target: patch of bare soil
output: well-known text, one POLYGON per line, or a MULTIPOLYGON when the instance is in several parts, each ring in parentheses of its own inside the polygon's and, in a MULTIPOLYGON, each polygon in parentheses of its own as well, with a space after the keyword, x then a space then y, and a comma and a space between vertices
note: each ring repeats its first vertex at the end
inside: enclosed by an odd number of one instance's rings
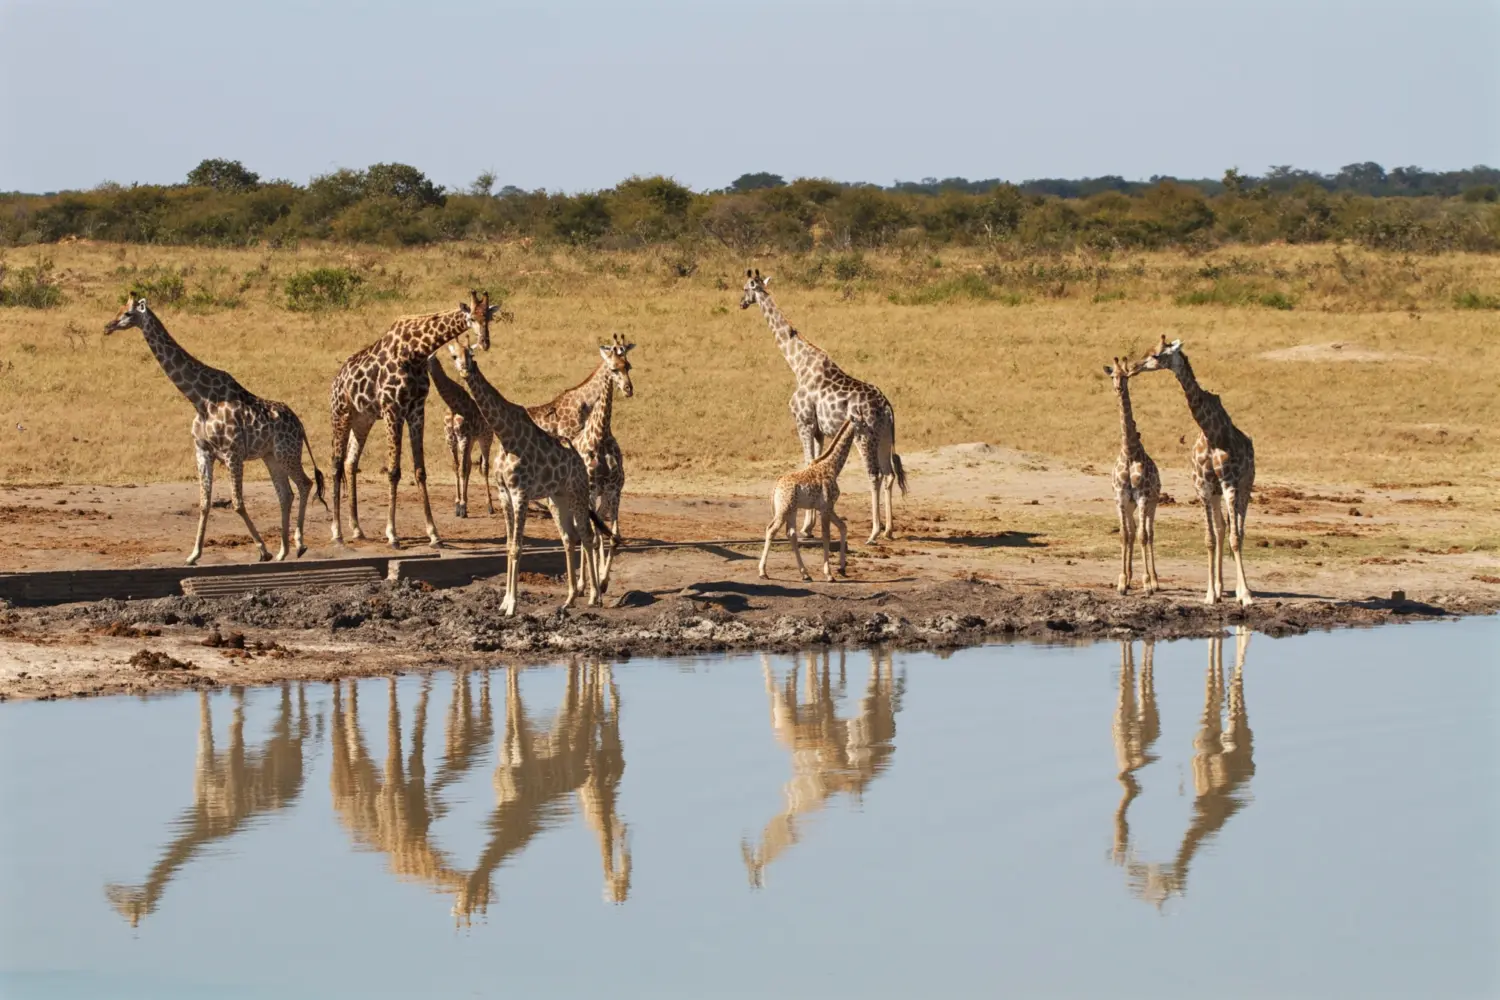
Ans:
POLYGON ((1357 344, 1342 342, 1329 342, 1317 344, 1306 344, 1265 352, 1260 355, 1262 359, 1280 362, 1315 362, 1319 363, 1340 362, 1405 362, 1428 363, 1432 358, 1400 352, 1377 351, 1357 344))

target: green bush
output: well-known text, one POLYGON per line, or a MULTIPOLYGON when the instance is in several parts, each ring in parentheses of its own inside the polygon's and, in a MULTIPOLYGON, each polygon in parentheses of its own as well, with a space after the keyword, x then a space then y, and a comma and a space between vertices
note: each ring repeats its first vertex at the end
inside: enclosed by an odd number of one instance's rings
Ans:
POLYGON ((9 280, 6 266, 0 261, 0 306, 40 309, 54 308, 63 304, 65 300, 61 290, 52 277, 54 265, 50 258, 38 257, 35 264, 15 271, 13 280, 9 280))
POLYGON ((1500 309, 1500 295, 1488 295, 1473 291, 1466 291, 1455 296, 1454 301, 1455 308, 1475 310, 1495 310, 1500 309))
POLYGON ((131 288, 146 296, 153 304, 172 306, 182 303, 187 294, 187 284, 184 272, 154 265, 131 279, 131 288))
POLYGON ((286 308, 292 311, 313 311, 327 309, 349 309, 354 305, 357 292, 363 282, 363 277, 346 268, 323 267, 298 271, 287 279, 284 285, 286 308))

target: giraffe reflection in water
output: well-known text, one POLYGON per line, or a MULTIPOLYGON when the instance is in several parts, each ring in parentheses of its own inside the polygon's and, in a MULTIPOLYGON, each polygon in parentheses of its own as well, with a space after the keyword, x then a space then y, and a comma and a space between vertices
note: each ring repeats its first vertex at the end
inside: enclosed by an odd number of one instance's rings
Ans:
POLYGON ((208 844, 234 836, 255 816, 285 808, 296 802, 304 784, 304 746, 311 733, 304 687, 298 683, 294 708, 291 686, 283 683, 277 717, 270 736, 258 747, 246 748, 244 736, 244 688, 234 687, 228 749, 215 749, 209 694, 199 692, 200 723, 194 785, 194 804, 185 809, 173 826, 181 832, 163 848, 160 859, 140 886, 108 885, 105 891, 110 904, 135 927, 144 916, 154 912, 170 880, 208 844))
POLYGON ((431 840, 431 822, 446 811, 441 792, 481 760, 494 734, 487 671, 481 677, 478 704, 474 703, 467 674, 456 676, 444 756, 429 788, 423 763, 429 682, 425 682, 415 710, 410 754, 402 764, 402 733, 395 681, 388 683, 387 763, 379 774, 365 747, 358 716, 357 688, 350 682, 347 709, 338 685, 334 696, 332 794, 340 819, 362 845, 386 854, 393 874, 423 882, 454 897, 454 915, 465 921, 486 910, 493 899, 492 876, 501 865, 521 852, 537 834, 569 818, 568 794, 576 794, 578 807, 600 842, 607 899, 623 903, 631 885, 627 828, 617 815, 618 786, 625 768, 619 730, 619 697, 609 667, 568 665, 564 698, 550 727, 543 728, 525 714, 519 687, 519 670, 507 669, 505 722, 493 782, 496 803, 485 825, 489 838, 472 869, 459 868, 431 840))
POLYGON ((833 683, 829 651, 820 653, 806 653, 805 683, 799 696, 800 661, 795 653, 788 674, 778 683, 768 657, 762 656, 763 673, 770 702, 772 728, 779 742, 789 750, 794 774, 784 787, 786 809, 767 823, 756 847, 742 840, 742 854, 752 888, 764 886, 764 869, 799 840, 798 818, 820 809, 831 797, 843 791, 859 801, 866 787, 887 768, 894 750, 895 716, 900 710, 906 675, 895 678, 890 654, 871 649, 868 680, 856 714, 846 719, 837 718, 836 703, 847 691, 845 651, 838 650, 837 686, 833 683))
POLYGON ((1125 868, 1133 894, 1159 906, 1171 895, 1185 895, 1189 869, 1200 847, 1222 829, 1229 819, 1249 801, 1248 784, 1254 773, 1253 735, 1249 726, 1243 687, 1243 668, 1250 635, 1248 628, 1237 626, 1235 664, 1226 684, 1223 662, 1223 637, 1209 639, 1209 663, 1205 681, 1205 703, 1194 743, 1192 765, 1195 795, 1192 818, 1171 863, 1139 862, 1131 848, 1127 810, 1141 789, 1134 773, 1158 758, 1150 750, 1160 731, 1152 669, 1153 645, 1146 642, 1137 698, 1132 644, 1122 642, 1120 690, 1113 730, 1119 768, 1118 779, 1125 790, 1115 814, 1113 860, 1125 868))

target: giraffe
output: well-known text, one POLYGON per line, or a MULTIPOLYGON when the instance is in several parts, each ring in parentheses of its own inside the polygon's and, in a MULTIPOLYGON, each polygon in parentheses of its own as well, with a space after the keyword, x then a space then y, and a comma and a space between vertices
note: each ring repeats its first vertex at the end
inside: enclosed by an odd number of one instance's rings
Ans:
POLYGON ((455 310, 428 315, 399 317, 379 340, 348 357, 331 384, 330 399, 333 446, 333 542, 342 545, 341 497, 344 478, 349 480, 349 509, 353 540, 365 538, 358 519, 357 482, 359 460, 372 427, 377 420, 385 421, 388 450, 388 517, 385 535, 391 547, 400 548, 395 526, 396 495, 400 479, 401 438, 404 426, 410 438, 415 478, 421 495, 430 546, 441 546, 427 494, 423 441, 425 405, 429 387, 427 360, 442 345, 463 334, 476 334, 480 348, 488 351, 490 341, 489 324, 500 307, 491 305, 488 293, 471 292, 472 304, 461 302, 455 310))
POLYGON ((613 396, 616 388, 627 398, 633 397, 632 367, 627 354, 636 346, 615 333, 611 344, 599 346, 600 363, 584 382, 560 394, 548 403, 527 407, 527 413, 538 426, 557 437, 566 439, 583 458, 589 474, 591 505, 609 531, 599 533, 597 560, 599 592, 606 592, 615 551, 620 541, 619 510, 625 479, 622 452, 611 430, 613 396))
POLYGON ((808 465, 778 478, 772 492, 773 516, 766 529, 765 540, 759 566, 759 578, 767 578, 766 564, 775 531, 780 526, 788 536, 803 581, 812 580, 801 558, 796 516, 800 510, 812 510, 821 514, 823 553, 822 572, 830 583, 833 579, 830 562, 830 525, 836 526, 839 532, 840 562, 839 575, 847 575, 847 524, 834 510, 839 494, 838 478, 860 429, 853 419, 846 419, 821 454, 808 465))
POLYGON ((1134 894, 1159 906, 1170 896, 1185 894, 1190 865, 1202 845, 1216 835, 1249 800, 1245 790, 1255 771, 1253 756, 1253 734, 1249 725, 1243 686, 1243 670, 1250 634, 1248 627, 1236 626, 1236 661, 1226 687, 1223 659, 1223 635, 1211 637, 1208 645, 1209 663, 1205 681, 1204 707, 1195 739, 1192 766, 1195 794, 1192 817, 1173 860, 1166 864, 1138 862, 1130 855, 1127 826, 1122 833, 1124 802, 1116 819, 1117 856, 1122 855, 1134 894))
POLYGON ((588 588, 587 605, 596 606, 601 603, 596 581, 594 529, 607 530, 589 505, 589 476, 580 455, 536 425, 524 408, 505 399, 483 376, 468 346, 448 345, 457 371, 467 386, 484 419, 494 431, 500 448, 493 472, 507 520, 507 579, 501 614, 514 616, 519 587, 519 562, 524 543, 524 529, 530 500, 548 500, 564 549, 568 590, 563 609, 571 606, 579 588, 574 576, 574 547, 579 548, 581 582, 588 588))
POLYGON ((1117 779, 1125 790, 1115 814, 1115 836, 1112 857, 1116 864, 1124 864, 1129 857, 1130 834, 1127 817, 1128 808, 1142 789, 1134 773, 1159 758, 1151 749, 1162 731, 1154 684, 1154 640, 1145 640, 1138 699, 1133 644, 1127 641, 1120 643, 1121 659, 1118 702, 1113 730, 1118 769, 1117 779))
POLYGON ((1207 519, 1206 543, 1208 548, 1209 578, 1205 603, 1216 604, 1223 595, 1223 550, 1226 530, 1237 570, 1236 598, 1242 607, 1254 602, 1245 574, 1242 551, 1246 517, 1255 475, 1254 449, 1251 439, 1232 423, 1218 396, 1200 387, 1178 339, 1169 344, 1162 335, 1159 346, 1137 365, 1138 371, 1171 370, 1181 384, 1188 406, 1200 431, 1192 450, 1193 479, 1207 519))
POLYGON ((302 423, 288 404, 260 398, 242 387, 230 374, 201 363, 176 342, 140 294, 132 290, 119 314, 103 328, 106 335, 133 327, 138 328, 166 375, 196 409, 192 427, 200 486, 200 514, 194 546, 185 563, 193 566, 201 557, 212 500, 214 462, 223 463, 230 476, 233 508, 239 513, 258 550, 259 562, 271 558, 244 505, 243 472, 246 461, 263 460, 280 503, 281 537, 276 560, 285 560, 289 548, 292 483, 297 487, 298 507, 294 541, 298 558, 306 552, 303 535, 309 488, 315 485, 315 498, 326 507, 323 475, 318 468, 302 423), (300 459, 304 446, 314 467, 314 479, 308 479, 300 459))
POLYGON ((493 433, 466 391, 447 375, 438 357, 435 353, 427 359, 428 377, 451 412, 444 419, 445 437, 453 462, 455 478, 455 518, 466 519, 472 451, 477 445, 480 471, 485 487, 488 512, 492 516, 495 512, 490 482, 490 454, 493 443, 493 433))
POLYGON ((215 750, 209 693, 199 691, 199 727, 193 803, 170 825, 178 834, 164 849, 142 885, 107 884, 105 893, 113 908, 133 926, 155 911, 171 879, 209 845, 232 837, 258 816, 294 805, 304 785, 304 753, 312 733, 303 684, 297 684, 295 716, 290 685, 282 683, 279 711, 270 737, 259 746, 247 746, 244 736, 244 688, 232 688, 233 705, 227 749, 215 750))
POLYGON ((1139 535, 1145 576, 1145 592, 1148 596, 1159 589, 1154 552, 1154 523, 1160 495, 1160 478, 1156 465, 1144 448, 1133 417, 1128 382, 1138 369, 1125 366, 1118 357, 1103 370, 1111 377, 1121 414, 1122 441, 1120 454, 1112 474, 1112 482, 1119 518, 1121 538, 1121 573, 1117 583, 1117 593, 1125 595, 1132 581, 1135 538, 1139 535))
MULTIPOLYGON (((811 463, 819 452, 825 438, 832 436, 846 419, 855 419, 859 425, 856 441, 871 482, 872 531, 867 543, 874 544, 880 534, 893 539, 893 489, 898 483, 904 496, 908 489, 901 458, 895 451, 895 418, 893 408, 879 388, 848 376, 824 351, 804 339, 784 317, 769 292, 770 276, 762 277, 758 270, 747 270, 740 308, 759 304, 776 340, 798 383, 789 404, 803 449, 805 463, 811 463), (885 520, 881 517, 881 493, 883 489, 885 520)), ((808 534, 813 516, 810 512, 802 530, 808 534)))
POLYGON ((790 753, 794 774, 784 787, 786 809, 766 824, 756 848, 742 840, 741 849, 751 888, 762 888, 765 868, 799 840, 798 818, 821 809, 830 798, 842 792, 859 801, 865 789, 889 766, 894 751, 895 715, 900 711, 906 678, 894 676, 891 654, 871 648, 868 680, 856 714, 842 720, 837 714, 835 701, 843 696, 845 685, 844 650, 839 652, 839 682, 836 688, 832 683, 829 652, 823 650, 820 670, 817 653, 808 652, 804 693, 798 694, 799 666, 796 653, 784 682, 779 687, 768 657, 761 657, 774 734, 790 753))

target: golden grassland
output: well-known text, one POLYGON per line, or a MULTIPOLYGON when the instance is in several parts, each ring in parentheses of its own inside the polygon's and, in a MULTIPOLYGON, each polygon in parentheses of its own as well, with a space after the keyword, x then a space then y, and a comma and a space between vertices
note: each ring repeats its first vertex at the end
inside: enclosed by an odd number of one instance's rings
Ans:
MULTIPOLYGON (((793 381, 758 311, 737 309, 747 263, 777 276, 771 287, 792 323, 854 375, 880 385, 895 405, 901 453, 977 439, 1077 463, 1111 464, 1119 442, 1117 408, 1102 368, 1115 355, 1138 357, 1161 335, 1182 339, 1198 374, 1255 442, 1260 480, 1371 483, 1447 480, 1462 488, 1493 484, 1500 461, 1500 310, 1457 306, 1492 303, 1500 288, 1500 257, 1462 255, 1410 258, 1324 246, 1243 248, 1190 257, 1179 252, 1009 260, 979 250, 739 259, 724 254, 685 261, 670 251, 599 253, 495 244, 446 245, 416 250, 322 247, 293 250, 216 250, 76 243, 46 249, 67 302, 55 309, 0 308, 0 483, 119 483, 194 479, 189 410, 134 331, 102 337, 127 289, 175 273, 186 291, 179 304, 152 303, 172 334, 202 361, 228 370, 253 392, 289 403, 305 421, 322 468, 330 462, 328 385, 345 357, 380 336, 395 315, 451 309, 472 286, 500 294, 515 323, 496 324, 483 371, 506 395, 523 403, 539 402, 586 377, 613 330, 634 341, 636 396, 616 403, 616 427, 636 487, 677 493, 712 484, 753 487, 801 459, 786 407, 793 381), (354 308, 305 312, 286 309, 285 280, 300 269, 346 267, 363 278, 354 308), (1284 361, 1266 355, 1299 347, 1284 361), (1377 360, 1341 361, 1359 351, 1377 360)), ((1182 463, 1194 427, 1170 375, 1136 380, 1134 404, 1145 441, 1165 467, 1182 463)), ((449 481, 436 395, 429 403, 426 454, 431 477, 449 481)), ((386 459, 378 428, 364 463, 367 479, 386 459)), ((11 269, 33 262, 35 251, 10 250, 11 269)))

